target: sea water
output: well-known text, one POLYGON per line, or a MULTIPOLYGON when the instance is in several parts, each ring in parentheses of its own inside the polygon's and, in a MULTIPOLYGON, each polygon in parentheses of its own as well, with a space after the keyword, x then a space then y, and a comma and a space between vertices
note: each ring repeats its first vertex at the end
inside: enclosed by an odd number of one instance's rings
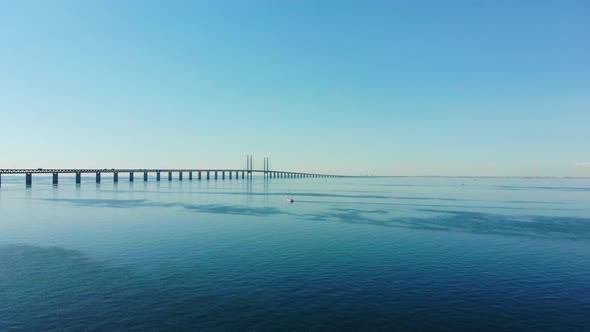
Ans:
POLYGON ((3 176, 0 191, 0 330, 135 330, 262 331, 311 330, 457 331, 464 330, 497 331, 590 331, 590 179, 450 178, 373 177, 316 179, 185 180, 128 182, 122 175, 116 184, 106 174, 98 185, 90 175, 77 186, 72 177, 61 176, 59 186, 51 186, 51 178, 33 174, 33 186, 25 189, 24 176, 3 176))

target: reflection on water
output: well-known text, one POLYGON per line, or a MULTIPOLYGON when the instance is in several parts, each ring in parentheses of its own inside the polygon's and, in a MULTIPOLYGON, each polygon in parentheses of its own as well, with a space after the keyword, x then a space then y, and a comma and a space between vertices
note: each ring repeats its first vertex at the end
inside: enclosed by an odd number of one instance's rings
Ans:
POLYGON ((124 199, 117 200, 111 199, 53 199, 44 199, 47 201, 69 203, 75 206, 84 206, 120 208, 153 207, 180 207, 197 212, 225 214, 236 215, 269 215, 281 213, 280 209, 268 207, 254 207, 218 204, 204 204, 200 205, 181 203, 170 203, 154 202, 143 199, 128 200, 124 199))
POLYGON ((590 180, 573 179, 480 179, 467 183, 465 179, 439 178, 378 178, 237 180, 129 183, 95 183, 88 179, 77 187, 67 176, 54 188, 50 178, 35 177, 33 187, 25 190, 22 178, 4 176, 0 193, 0 330, 346 330, 530 330, 587 330, 590 325, 590 255, 590 180), (292 205, 286 201, 287 196, 296 199, 292 205))

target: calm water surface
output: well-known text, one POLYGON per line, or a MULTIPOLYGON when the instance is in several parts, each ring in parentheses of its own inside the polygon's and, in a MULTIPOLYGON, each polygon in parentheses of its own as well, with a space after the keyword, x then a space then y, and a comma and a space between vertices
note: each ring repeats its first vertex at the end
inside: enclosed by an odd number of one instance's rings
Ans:
POLYGON ((122 177, 117 185, 106 175, 98 186, 89 175, 78 187, 71 178, 62 176, 58 187, 51 186, 51 178, 34 175, 32 189, 24 187, 24 176, 3 176, 0 191, 0 330, 138 330, 212 330, 233 331, 325 330, 449 331, 472 330, 495 331, 590 331, 590 179, 378 178, 235 180, 139 182, 129 183, 122 177), (296 199, 292 205, 286 201, 287 196, 296 199))

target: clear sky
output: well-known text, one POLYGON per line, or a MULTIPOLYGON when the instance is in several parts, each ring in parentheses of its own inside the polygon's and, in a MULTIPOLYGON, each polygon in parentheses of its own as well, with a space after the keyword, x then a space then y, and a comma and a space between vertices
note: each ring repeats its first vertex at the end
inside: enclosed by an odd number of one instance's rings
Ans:
POLYGON ((271 168, 348 174, 403 175, 590 176, 590 2, 561 0, 376 1, 273 1, 57 1, 0 0, 0 168, 43 167, 142 167, 243 167, 246 154, 253 154, 255 166, 262 168, 263 157, 270 156, 271 168))

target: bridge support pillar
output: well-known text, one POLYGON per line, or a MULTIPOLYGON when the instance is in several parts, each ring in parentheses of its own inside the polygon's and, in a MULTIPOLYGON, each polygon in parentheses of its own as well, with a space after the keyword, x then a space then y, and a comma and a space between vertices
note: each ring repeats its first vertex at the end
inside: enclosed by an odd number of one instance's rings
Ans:
POLYGON ((215 170, 214 175, 215 180, 219 179, 218 178, 218 172, 216 171, 215 170))
POLYGON ((171 181, 172 179, 172 172, 168 172, 168 181, 171 181))
POLYGON ((148 172, 144 172, 143 177, 144 182, 147 182, 148 180, 148 172))
POLYGON ((26 173, 25 179, 25 183, 27 187, 30 187, 32 184, 32 173, 26 173))
POLYGON ((189 181, 192 180, 193 180, 193 173, 191 172, 189 172, 189 181))
POLYGON ((101 174, 100 172, 96 172, 96 183, 100 183, 101 181, 101 174))
POLYGON ((53 173, 52 176, 52 183, 54 186, 58 185, 58 173, 53 173))
POLYGON ((134 181, 134 172, 130 172, 129 175, 129 181, 132 182, 134 181))
POLYGON ((113 179, 116 184, 118 181, 118 172, 114 172, 113 175, 113 179))
POLYGON ((206 175, 207 180, 210 180, 210 172, 208 171, 207 170, 206 175))
POLYGON ((222 171, 222 179, 225 180, 225 171, 222 171))
POLYGON ((242 171, 242 179, 245 179, 245 173, 246 172, 242 171))
POLYGON ((229 173, 229 179, 232 180, 232 171, 227 172, 229 173))
POLYGON ((76 172, 75 175, 75 182, 76 184, 80 184, 81 182, 81 174, 80 172, 76 172))
POLYGON ((198 174, 198 180, 201 180, 202 176, 201 171, 199 171, 198 174))
POLYGON ((161 173, 162 172, 158 171, 156 173, 156 181, 160 181, 161 179, 161 173))
POLYGON ((182 181, 183 179, 183 173, 181 170, 179 173, 179 181, 182 181))

